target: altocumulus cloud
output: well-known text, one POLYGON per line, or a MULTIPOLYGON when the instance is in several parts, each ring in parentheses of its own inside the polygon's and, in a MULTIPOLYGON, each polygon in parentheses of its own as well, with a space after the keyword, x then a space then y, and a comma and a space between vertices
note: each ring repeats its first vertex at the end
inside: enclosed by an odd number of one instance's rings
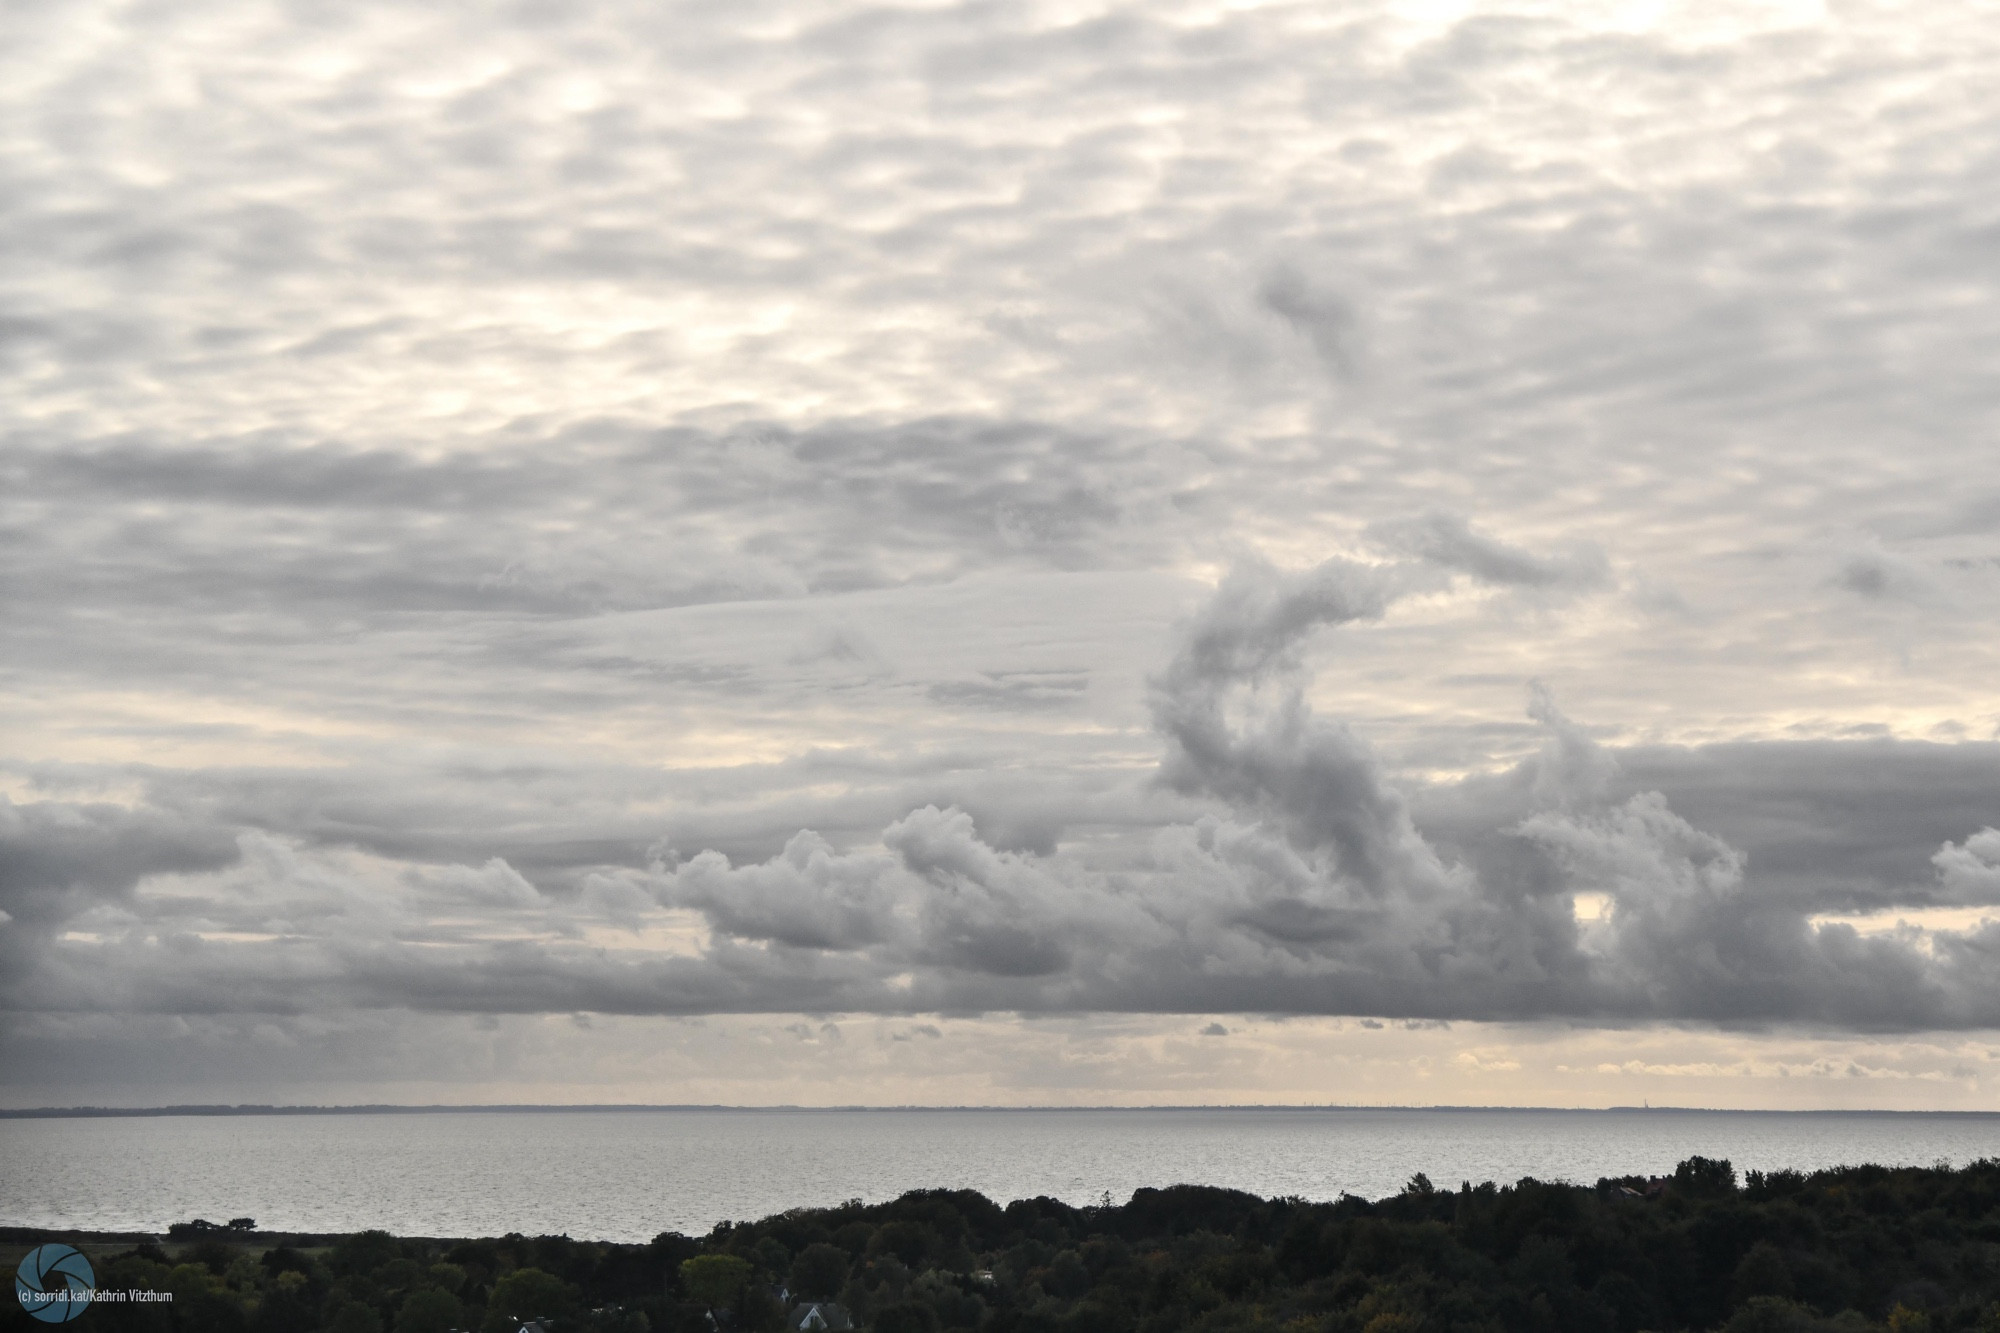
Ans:
MULTIPOLYGON (((1269 1013, 1970 1029, 1998 1023, 1991 956, 2000 828, 2000 472, 1996 474, 2000 31, 1976 5, 1739 5, 1696 12, 1531 4, 965 5, 583 3, 488 12, 377 2, 316 14, 224 0, 146 7, 83 2, 0 13, 0 1040, 94 1034, 157 1077, 157 1031, 387 1032, 534 1014, 1269 1013)), ((1250 1048, 1236 1018, 1212 1057, 1250 1048)))

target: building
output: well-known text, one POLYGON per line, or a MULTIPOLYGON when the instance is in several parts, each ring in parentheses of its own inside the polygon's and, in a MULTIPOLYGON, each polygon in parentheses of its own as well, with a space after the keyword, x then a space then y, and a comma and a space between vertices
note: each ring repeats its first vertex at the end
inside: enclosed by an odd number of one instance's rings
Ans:
POLYGON ((803 1333, 842 1333, 855 1327, 850 1317, 844 1308, 833 1302, 805 1302, 792 1307, 787 1316, 785 1328, 803 1333))

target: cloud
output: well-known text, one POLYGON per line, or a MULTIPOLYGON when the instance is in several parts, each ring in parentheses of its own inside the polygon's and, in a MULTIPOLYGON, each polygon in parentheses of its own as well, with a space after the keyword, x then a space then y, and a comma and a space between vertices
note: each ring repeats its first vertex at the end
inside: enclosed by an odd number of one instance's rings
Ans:
POLYGON ((893 904, 883 880, 888 864, 883 858, 838 855, 824 840, 809 832, 801 832, 770 862, 736 870, 719 853, 705 852, 673 871, 660 894, 667 903, 703 911, 713 928, 735 937, 817 949, 850 949, 883 941, 890 931, 893 904))
POLYGON ((1935 577, 1918 562, 1905 556, 1878 549, 1855 552, 1842 561, 1834 578, 1835 584, 1844 591, 1872 601, 1920 601, 1934 591, 1935 577))
MULTIPOLYGON (((596 425, 561 438, 442 458, 289 441, 272 448, 127 439, 54 449, 22 441, 0 463, 14 495, 38 498, 12 512, 37 577, 10 588, 10 603, 21 616, 48 617, 80 599, 127 608, 135 632, 171 638, 158 618, 261 610, 261 635, 283 634, 290 616, 309 610, 367 620, 421 613, 560 615, 885 586, 1007 568, 1087 568, 1161 554, 1176 540, 1126 521, 1163 501, 1179 470, 1171 457, 1141 462, 1139 441, 1073 436, 1056 428, 944 419, 887 425, 829 423, 804 430, 759 423, 735 430, 596 425), (166 504, 182 519, 168 525, 143 519, 166 504)), ((90 632, 63 620, 66 634, 90 632)))
POLYGON ((1992 247, 2000 38, 1973 5, 1606 16, 1323 6, 878 9, 585 4, 501 17, 383 2, 312 19, 223 0, 138 9, 86 2, 0 17, 0 400, 0 667, 7 995, 37 1013, 631 1012, 1151 1009, 1954 1026, 1985 1021, 1979 933, 1845 936, 1826 917, 1983 906, 2000 765, 1991 438, 2000 319, 1992 247))
POLYGON ((87 906, 127 898, 140 881, 152 875, 217 870, 237 860, 235 838, 214 828, 186 822, 157 811, 53 802, 19 805, 0 794, 0 905, 8 913, 10 929, 46 933, 87 906))
POLYGON ((1293 269, 1281 266, 1268 274, 1258 291, 1258 299, 1307 340, 1330 375, 1345 380, 1356 371, 1356 316, 1348 304, 1337 295, 1293 269))
POLYGON ((1987 826, 1957 845, 1947 841, 1933 857, 1947 901, 1971 905, 2000 905, 2000 830, 1987 826))
POLYGON ((1806 912, 1844 912, 1944 905, 1954 900, 1932 859, 1942 845, 1959 841, 1994 818, 1990 784, 2000 779, 2000 748, 1989 743, 1868 740, 1842 742, 1769 740, 1694 747, 1633 746, 1620 749, 1609 794, 1622 799, 1643 790, 1660 790, 1687 819, 1741 849, 1760 894, 1806 912))
MULTIPOLYGON (((1320 627, 1365 624, 1434 582, 1425 568, 1335 560, 1296 574, 1257 564, 1237 570, 1187 622, 1151 688, 1162 786, 1210 812, 1154 830, 1142 855, 1098 869, 1063 851, 999 850, 964 811, 927 804, 850 849, 801 831, 775 857, 737 864, 715 850, 636 868, 597 867, 571 893, 543 894, 504 861, 415 872, 370 857, 309 855, 261 835, 246 841, 247 862, 214 878, 234 857, 141 842, 173 886, 134 895, 147 866, 128 858, 95 878, 111 895, 66 906, 72 940, 36 959, 14 1002, 36 1011, 297 1012, 381 1005, 460 1012, 1243 1012, 1605 1021, 1806 1022, 1891 1030, 2000 1024, 2000 990, 1988 965, 2000 927, 1863 936, 1841 923, 1814 924, 1812 904, 1759 891, 1739 850, 1688 822, 1656 791, 1618 797, 1618 764, 1537 689, 1530 704, 1547 740, 1506 786, 1526 808, 1485 800, 1492 822, 1441 846, 1424 834, 1405 795, 1363 739, 1310 708, 1304 647, 1320 627), (1601 894, 1610 910, 1580 921, 1570 898, 1601 894)), ((1941 895, 1952 901, 1990 900, 1990 829, 1936 853, 1941 895)), ((64 815, 29 806, 16 823, 52 828, 64 815)))
POLYGON ((1463 516, 1435 512, 1418 517, 1377 523, 1368 528, 1369 535, 1381 546, 1470 575, 1486 583, 1541 588, 1564 586, 1586 588, 1600 585, 1609 579, 1608 563, 1600 550, 1584 548, 1559 558, 1541 557, 1475 532, 1463 516))

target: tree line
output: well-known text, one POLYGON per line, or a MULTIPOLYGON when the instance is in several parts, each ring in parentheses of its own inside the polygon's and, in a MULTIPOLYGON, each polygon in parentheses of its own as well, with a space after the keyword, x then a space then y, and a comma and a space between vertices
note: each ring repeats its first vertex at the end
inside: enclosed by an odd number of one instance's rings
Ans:
MULTIPOLYGON (((802 1300, 830 1301, 875 1333, 1176 1333, 1630 1333, 1721 1330, 1725 1333, 2000 1333, 2000 1160, 1927 1168, 1857 1167, 1738 1176, 1728 1162, 1690 1157, 1668 1177, 1604 1179, 1591 1186, 1534 1180, 1440 1188, 1420 1174, 1394 1197, 1314 1202, 1198 1186, 1138 1190, 1127 1202, 1078 1207, 1045 1197, 1001 1205, 973 1191, 921 1190, 886 1203, 797 1209, 749 1223, 723 1223, 698 1239, 669 1231, 642 1245, 517 1235, 461 1241, 412 1240, 372 1230, 309 1246, 231 1235, 92 1256, 101 1287, 172 1290, 172 1304, 104 1306, 85 1315, 96 1328, 221 1333, 510 1333, 532 1318, 564 1333, 768 1333, 802 1300)), ((5 1329, 47 1328, 10 1307, 0 1319, 5 1329)))

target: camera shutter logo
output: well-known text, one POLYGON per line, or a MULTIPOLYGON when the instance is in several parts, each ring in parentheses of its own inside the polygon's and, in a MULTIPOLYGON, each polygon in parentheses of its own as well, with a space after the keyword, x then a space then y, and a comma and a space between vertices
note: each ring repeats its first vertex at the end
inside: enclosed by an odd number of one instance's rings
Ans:
POLYGON ((68 1245, 51 1243, 40 1246, 28 1253, 17 1268, 16 1282, 17 1298, 30 1317, 48 1323, 66 1322, 80 1316, 87 1310, 95 1288, 94 1272, 85 1256, 68 1245))

